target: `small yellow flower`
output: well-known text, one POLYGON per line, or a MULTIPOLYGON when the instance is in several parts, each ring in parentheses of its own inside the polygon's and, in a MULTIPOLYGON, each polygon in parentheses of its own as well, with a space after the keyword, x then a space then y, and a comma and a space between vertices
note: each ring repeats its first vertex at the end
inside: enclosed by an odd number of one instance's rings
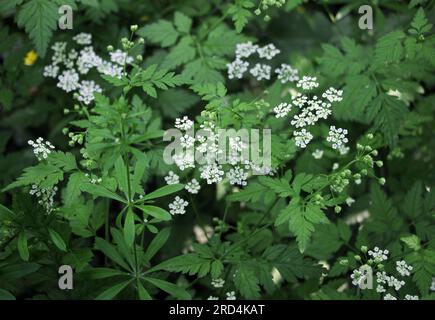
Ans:
POLYGON ((25 58, 24 59, 24 64, 27 66, 31 66, 35 63, 38 58, 38 54, 33 50, 32 50, 27 53, 25 58))

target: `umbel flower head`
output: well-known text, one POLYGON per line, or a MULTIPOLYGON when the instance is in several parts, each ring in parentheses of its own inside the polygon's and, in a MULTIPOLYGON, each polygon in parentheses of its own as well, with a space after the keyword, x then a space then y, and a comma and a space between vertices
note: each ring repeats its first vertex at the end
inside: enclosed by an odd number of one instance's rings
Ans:
POLYGON ((46 159, 51 152, 51 151, 56 148, 48 141, 44 141, 43 137, 38 137, 36 141, 30 140, 28 142, 29 145, 33 147, 33 152, 38 160, 42 161, 40 160, 46 159))

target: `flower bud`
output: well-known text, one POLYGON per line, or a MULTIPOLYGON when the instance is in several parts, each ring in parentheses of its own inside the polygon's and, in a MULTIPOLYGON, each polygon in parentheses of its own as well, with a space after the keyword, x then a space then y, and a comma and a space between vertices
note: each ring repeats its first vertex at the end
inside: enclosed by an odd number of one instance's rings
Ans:
POLYGON ((342 208, 339 206, 335 206, 334 211, 336 212, 334 213, 338 213, 337 214, 341 212, 342 208))
POLYGON ((380 185, 384 185, 386 183, 386 179, 384 178, 379 178, 378 182, 379 182, 380 185))
POLYGON ((130 28, 131 32, 134 32, 138 30, 138 26, 136 25, 131 25, 130 28))
POLYGON ((256 16, 257 14, 257 16, 261 14, 261 10, 260 9, 256 9, 254 12, 256 16))
POLYGON ((367 134, 367 138, 371 140, 371 139, 375 138, 374 137, 372 133, 368 133, 370 134, 367 134))
POLYGON ((114 49, 112 45, 108 45, 107 48, 108 51, 110 52, 114 50, 114 49))
POLYGON ((365 253, 368 251, 368 247, 366 246, 361 246, 361 250, 364 254, 365 253))
POLYGON ((383 161, 379 160, 375 162, 378 167, 382 167, 383 165, 383 161))
POLYGON ((361 256, 357 255, 354 256, 354 257, 356 261, 361 261, 361 256))

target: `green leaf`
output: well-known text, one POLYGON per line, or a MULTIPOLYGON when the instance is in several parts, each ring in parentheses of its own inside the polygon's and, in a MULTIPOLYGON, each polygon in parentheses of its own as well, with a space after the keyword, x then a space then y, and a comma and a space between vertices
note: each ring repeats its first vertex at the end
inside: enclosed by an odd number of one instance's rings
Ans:
POLYGON ((130 267, 127 264, 122 257, 112 245, 102 238, 96 237, 95 242, 95 247, 100 250, 109 258, 120 266, 124 268, 126 270, 132 271, 130 267))
POLYGON ((206 276, 210 272, 212 260, 208 258, 204 258, 199 255, 194 253, 189 253, 191 254, 186 254, 169 259, 159 264, 148 271, 148 272, 152 272, 160 270, 164 270, 172 272, 177 272, 186 273, 190 275, 196 275, 200 278, 206 276))
POLYGON ((234 275, 234 283, 236 287, 245 298, 250 299, 255 299, 260 296, 260 292, 259 281, 253 270, 249 267, 249 263, 242 263, 237 269, 234 275))
POLYGON ((77 169, 77 166, 75 158, 73 154, 69 152, 65 153, 61 151, 57 151, 55 152, 51 152, 48 157, 47 160, 50 164, 52 164, 65 171, 66 172, 70 171, 74 169, 77 169))
POLYGON ((110 300, 114 298, 116 296, 130 284, 133 280, 132 278, 131 280, 127 280, 119 283, 107 289, 95 298, 97 300, 110 300))
POLYGON ((109 190, 102 186, 94 184, 88 183, 86 183, 81 186, 82 190, 91 194, 95 196, 106 198, 109 198, 123 203, 127 203, 127 200, 124 199, 115 193, 109 190))
POLYGON ((48 231, 51 239, 53 243, 58 249, 62 251, 67 252, 67 248, 65 243, 62 237, 54 230, 50 228, 48 228, 48 231))
POLYGON ((184 188, 184 184, 170 184, 172 185, 167 185, 160 188, 150 193, 145 195, 143 198, 144 201, 151 200, 157 198, 159 198, 167 195, 172 194, 181 190, 184 188))
POLYGON ((17 243, 18 251, 20 256, 24 261, 28 261, 29 257, 29 252, 27 240, 27 237, 24 231, 23 231, 19 234, 17 243))
POLYGON ((82 272, 91 279, 103 279, 118 276, 127 276, 128 274, 119 270, 107 268, 92 268, 92 269, 82 272))
POLYGON ((171 228, 167 228, 163 229, 156 235, 148 246, 146 251, 145 252, 144 256, 144 260, 149 261, 153 258, 156 253, 160 250, 167 241, 169 237, 171 232, 171 228))
POLYGON ((41 56, 45 55, 47 48, 53 32, 57 28, 58 14, 58 7, 54 2, 47 0, 30 0, 22 6, 18 13, 17 22, 20 27, 24 27, 26 32, 35 45, 38 52, 41 56))
POLYGON ((135 239, 135 215, 133 211, 129 208, 126 215, 123 231, 124 231, 124 239, 128 247, 132 247, 135 239))
POLYGON ((415 219, 420 215, 423 213, 423 196, 422 198, 423 190, 423 186, 421 182, 417 181, 407 193, 404 199, 403 204, 403 211, 410 217, 414 219, 415 219))
POLYGON ((411 249, 415 251, 419 251, 421 247, 419 237, 415 235, 409 235, 411 236, 402 237, 399 239, 403 242, 411 249))
POLYGON ((121 191, 125 194, 126 198, 128 197, 128 191, 127 172, 126 167, 123 160, 121 156, 119 156, 115 163, 115 177, 117 180, 118 186, 121 191))
POLYGON ((146 290, 142 284, 140 280, 138 283, 138 294, 140 299, 143 300, 152 300, 152 298, 146 290))
POLYGON ((9 209, 1 204, 0 205, 0 220, 3 221, 13 221, 15 217, 15 214, 9 209))
POLYGON ((15 296, 14 296, 8 291, 0 288, 0 300, 16 300, 15 296))
POLYGON ((160 20, 155 23, 150 24, 141 28, 137 31, 137 34, 145 38, 154 43, 160 44, 163 47, 167 47, 173 45, 177 40, 179 34, 174 28, 173 24, 169 21, 165 20, 160 20))
POLYGON ((85 178, 84 174, 80 172, 74 172, 69 178, 68 183, 65 191, 64 202, 66 206, 70 206, 71 205, 77 200, 81 193, 81 188, 82 184, 86 181, 85 178))
POLYGON ((189 293, 185 290, 176 285, 166 281, 160 279, 148 277, 145 277, 144 280, 150 283, 164 291, 168 293, 172 296, 181 299, 189 300, 191 297, 189 293))
POLYGON ((177 30, 183 33, 189 33, 192 25, 192 19, 188 17, 182 13, 177 11, 174 15, 174 25, 176 26, 177 30))
POLYGON ((137 205, 136 207, 138 208, 148 215, 150 215, 155 218, 159 219, 163 221, 167 221, 171 220, 172 217, 170 213, 163 209, 159 207, 148 205, 137 205))

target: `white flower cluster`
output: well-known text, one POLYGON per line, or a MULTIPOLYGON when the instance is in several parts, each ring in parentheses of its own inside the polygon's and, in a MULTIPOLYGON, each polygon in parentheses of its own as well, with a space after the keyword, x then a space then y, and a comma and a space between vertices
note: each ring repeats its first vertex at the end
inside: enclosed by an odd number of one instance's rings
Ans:
POLYGON ((273 110, 276 115, 274 116, 277 118, 285 117, 291 110, 291 105, 287 103, 280 103, 276 108, 275 106, 273 110))
POLYGON ((302 88, 304 90, 311 90, 318 87, 319 85, 319 84, 316 77, 304 76, 303 77, 303 78, 298 81, 296 85, 298 88, 302 88))
POLYGON ((312 154, 313 157, 318 160, 319 158, 320 160, 323 156, 324 151, 319 149, 316 149, 312 154))
POLYGON ((98 184, 102 182, 102 178, 94 176, 95 175, 89 175, 87 172, 85 175, 88 179, 91 184, 98 184))
MULTIPOLYGON (((315 95, 310 98, 306 95, 301 93, 296 93, 292 98, 291 104, 287 103, 281 103, 273 109, 276 118, 281 118, 287 116, 294 106, 301 111, 293 114, 289 124, 300 130, 293 131, 295 138, 296 145, 301 148, 305 148, 313 138, 313 136, 306 127, 314 125, 321 119, 327 119, 332 113, 332 102, 338 101, 337 98, 331 98, 336 90, 334 88, 330 88, 321 96, 327 99, 325 100, 320 99, 315 95)), ((348 130, 339 128, 335 130, 335 126, 331 126, 329 134, 326 140, 332 143, 332 147, 338 150, 341 155, 346 154, 349 149, 344 145, 349 141, 346 137, 348 130)), ((298 82, 298 86, 305 88, 312 87, 309 82, 316 78, 305 77, 298 82)), ((320 159, 323 154, 317 152, 316 155, 320 159)))
POLYGON ((259 81, 263 79, 270 80, 271 68, 270 66, 265 64, 261 64, 257 63, 251 70, 250 68, 250 73, 259 81))
POLYGON ((56 86, 67 92, 77 92, 77 99, 88 106, 94 99, 93 93, 102 91, 101 87, 93 81, 80 80, 80 75, 84 75, 88 74, 90 70, 95 69, 101 74, 113 76, 118 78, 122 77, 124 63, 125 64, 133 62, 133 58, 127 55, 127 53, 119 50, 110 53, 110 61, 105 60, 96 54, 92 45, 92 38, 91 34, 81 33, 73 37, 77 45, 82 46, 78 53, 74 48, 67 52, 67 42, 55 42, 51 48, 53 52, 50 64, 44 67, 43 75, 46 77, 56 78, 58 82, 56 86))
MULTIPOLYGON (((376 274, 376 292, 384 294, 383 299, 386 300, 398 300, 393 294, 394 292, 398 293, 406 283, 403 279, 399 279, 392 275, 387 274, 386 271, 377 271, 376 274)), ((359 287, 367 281, 371 281, 371 272, 366 272, 373 269, 365 263, 359 268, 353 271, 351 275, 352 284, 359 287)), ((380 249, 376 247, 372 250, 364 251, 367 252, 369 257, 371 257, 368 263, 372 265, 373 261, 378 267, 381 270, 381 262, 388 260, 389 251, 380 249)), ((396 270, 400 276, 405 277, 410 276, 413 268, 407 264, 404 260, 396 261, 396 270)), ((418 300, 418 296, 405 295, 405 300, 418 300)), ((365 247, 366 250, 369 248, 365 247)))
POLYGON ((58 188, 55 186, 51 188, 42 188, 37 185, 33 184, 29 192, 30 195, 33 195, 39 198, 38 202, 45 210, 47 214, 51 213, 54 207, 54 196, 56 195, 58 188))
POLYGON ((231 292, 227 292, 226 295, 226 300, 236 300, 235 292, 233 291, 229 291, 231 292))
POLYGON ((167 176, 164 177, 165 180, 168 185, 174 184, 178 184, 179 182, 179 176, 172 171, 169 171, 167 176))
MULTIPOLYGON (((187 169, 196 167, 193 150, 203 158, 204 163, 200 165, 199 170, 201 179, 206 180, 207 184, 212 184, 221 182, 226 177, 231 185, 246 186, 250 170, 260 174, 273 174, 272 168, 266 167, 261 167, 243 157, 247 150, 248 146, 240 137, 229 137, 227 160, 224 165, 219 162, 223 156, 223 151, 220 144, 218 130, 212 122, 206 122, 200 126, 202 132, 194 137, 187 132, 193 128, 194 123, 187 116, 175 119, 175 127, 186 132, 180 138, 180 146, 188 149, 174 154, 172 158, 177 167, 182 171, 187 169)), ((194 179, 184 187, 191 193, 196 193, 200 190, 199 182, 194 179)))
POLYGON ((184 208, 188 206, 188 202, 178 196, 176 196, 175 200, 171 203, 169 204, 170 214, 175 215, 182 214, 180 215, 185 214, 186 210, 184 208))
POLYGON ((293 133, 295 137, 295 141, 296 145, 297 146, 301 148, 305 148, 313 138, 313 135, 304 128, 305 129, 303 129, 299 131, 294 131, 293 133))
POLYGON ((225 280, 221 278, 216 278, 218 279, 212 279, 211 283, 213 287, 218 288, 222 288, 224 286, 225 282, 225 280))
POLYGON ((369 256, 374 257, 372 258, 376 261, 374 262, 381 262, 387 260, 388 258, 389 251, 387 250, 382 250, 377 247, 376 246, 373 250, 369 250, 368 253, 369 256))
MULTIPOLYGON (((242 79, 245 73, 249 68, 249 62, 244 60, 257 53, 259 58, 262 59, 270 60, 275 56, 280 53, 280 50, 276 48, 272 43, 265 46, 261 47, 250 42, 237 44, 235 52, 236 57, 234 61, 227 64, 228 72, 228 79, 242 79)), ((265 79, 266 80, 270 80, 272 67, 266 64, 256 63, 254 67, 249 70, 249 73, 253 75, 258 81, 265 79)), ((297 78, 297 71, 289 66, 283 64, 280 69, 276 69, 276 73, 278 74, 278 78, 284 83, 288 81, 296 81, 291 79, 295 79, 295 75, 297 78)))
POLYGON ((298 71, 297 69, 291 67, 290 65, 286 64, 281 64, 280 68, 275 69, 275 73, 278 74, 278 79, 281 80, 281 83, 286 84, 284 83, 297 81, 299 80, 298 71))
POLYGON ((331 143, 332 143, 332 148, 334 149, 338 149, 345 145, 348 141, 347 137, 346 136, 349 132, 345 129, 339 128, 335 128, 335 126, 330 126, 330 128, 328 136, 326 140, 331 143))
POLYGON ((401 276, 409 276, 411 272, 413 269, 413 267, 408 265, 404 260, 402 260, 396 262, 396 267, 397 273, 398 271, 401 276))
POLYGON ((199 182, 195 179, 193 179, 185 185, 185 189, 190 193, 193 194, 198 194, 198 193, 201 188, 199 182))
POLYGON ((353 271, 351 275, 352 283, 352 284, 356 286, 361 287, 363 283, 365 283, 370 275, 369 270, 371 270, 370 266, 364 265, 359 268, 354 270, 353 271))
POLYGON ((48 141, 43 141, 45 140, 41 137, 40 137, 35 140, 37 141, 29 140, 28 143, 29 145, 33 147, 33 152, 37 159, 40 161, 47 158, 48 156, 55 147, 48 141))

